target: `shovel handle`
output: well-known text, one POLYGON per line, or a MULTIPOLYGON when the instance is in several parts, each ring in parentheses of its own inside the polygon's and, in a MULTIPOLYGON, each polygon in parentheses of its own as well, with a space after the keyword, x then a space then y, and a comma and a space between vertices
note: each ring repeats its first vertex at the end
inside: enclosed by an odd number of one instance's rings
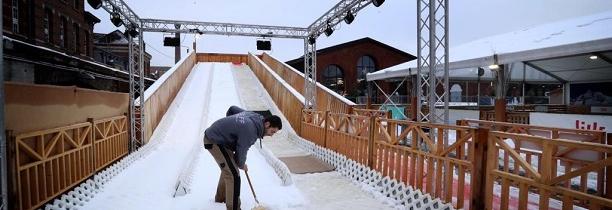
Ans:
POLYGON ((257 204, 259 204, 259 202, 254 191, 254 189, 251 182, 250 178, 247 171, 244 171, 246 175, 248 182, 254 198, 257 204))

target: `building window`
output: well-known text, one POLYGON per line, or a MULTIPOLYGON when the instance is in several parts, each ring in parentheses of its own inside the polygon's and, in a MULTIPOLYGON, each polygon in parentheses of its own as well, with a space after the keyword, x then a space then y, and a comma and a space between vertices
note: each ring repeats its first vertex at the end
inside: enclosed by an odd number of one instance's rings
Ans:
POLYGON ((74 8, 77 9, 79 8, 80 1, 81 1, 83 0, 78 1, 80 0, 74 0, 74 8))
POLYGON ((359 58, 357 65, 357 74, 358 72, 357 82, 361 82, 361 81, 365 80, 367 72, 368 73, 370 73, 375 71, 375 63, 372 57, 366 55, 359 58))
POLYGON ((343 72, 341 68, 339 66, 335 65, 328 65, 323 72, 323 83, 324 85, 332 90, 341 94, 344 90, 344 81, 343 72))
POLYGON ((79 27, 77 23, 74 23, 73 26, 73 31, 74 45, 75 53, 80 53, 80 46, 79 27))
POLYGON ((61 17, 61 20, 59 24, 59 41, 60 47, 66 47, 66 40, 65 36, 66 32, 66 27, 67 21, 65 17, 61 17))
POLYGON ((90 34, 87 32, 83 33, 85 34, 85 55, 88 56, 89 56, 90 52, 89 49, 90 51, 90 34))
POLYGON ((19 0, 13 0, 12 3, 12 28, 14 33, 19 33, 19 0))
POLYGON ((52 31, 53 26, 52 23, 52 14, 51 10, 47 8, 46 10, 45 8, 45 14, 43 20, 43 26, 44 40, 49 43, 53 42, 52 41, 53 34, 52 31))

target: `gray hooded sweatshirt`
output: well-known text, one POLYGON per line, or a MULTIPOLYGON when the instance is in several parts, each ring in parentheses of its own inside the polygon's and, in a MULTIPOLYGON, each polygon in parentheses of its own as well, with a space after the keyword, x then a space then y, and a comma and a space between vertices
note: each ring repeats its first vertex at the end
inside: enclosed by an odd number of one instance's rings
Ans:
POLYGON ((226 113, 226 117, 218 120, 211 125, 205 132, 205 137, 210 141, 215 144, 221 145, 230 150, 234 151, 234 158, 239 168, 243 167, 245 163, 248 150, 256 141, 259 138, 263 138, 264 132, 263 116, 254 112, 246 111, 236 106, 231 106, 226 113))

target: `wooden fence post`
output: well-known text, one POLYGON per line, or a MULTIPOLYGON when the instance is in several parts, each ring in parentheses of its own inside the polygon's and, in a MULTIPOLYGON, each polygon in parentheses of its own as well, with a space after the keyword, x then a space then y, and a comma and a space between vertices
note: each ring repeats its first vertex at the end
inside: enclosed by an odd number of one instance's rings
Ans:
MULTIPOLYGON (((609 167, 606 167, 605 178, 605 183, 606 187, 604 192, 604 196, 607 198, 612 199, 612 168, 611 166, 607 166, 609 167)), ((612 145, 612 133, 606 134, 606 133, 603 134, 604 142, 605 142, 609 145, 612 145)), ((612 154, 607 153, 606 156, 608 158, 612 158, 612 154)))
POLYGON ((368 147, 367 151, 368 151, 367 165, 372 169, 373 169, 374 162, 373 158, 374 158, 374 144, 376 117, 374 116, 370 116, 369 132, 368 141, 368 147))
POLYGON ((93 118, 87 118, 87 123, 88 121, 91 125, 91 134, 90 132, 91 138, 91 164, 93 168, 93 169, 92 173, 95 174, 97 168, 96 155, 96 149, 95 138, 96 126, 93 118))
MULTIPOLYGON (((472 163, 473 167, 471 179, 471 190, 472 194, 471 198, 470 209, 485 209, 484 202, 488 199, 492 199, 491 195, 486 195, 485 193, 486 179, 490 178, 486 172, 487 158, 487 148, 489 129, 485 128, 477 128, 476 135, 474 141, 474 159, 472 163)), ((489 161, 495 161, 494 159, 489 161)), ((462 198, 456 198, 459 199, 464 199, 462 198)))
POLYGON ((324 142, 323 146, 326 148, 329 148, 327 147, 328 131, 329 130, 328 123, 328 117, 330 113, 330 112, 328 109, 326 112, 325 110, 324 123, 324 142))
POLYGON ((5 137, 7 141, 6 157, 7 157, 6 164, 7 162, 7 175, 8 187, 7 185, 8 193, 8 201, 5 203, 8 205, 8 209, 19 209, 18 193, 17 178, 16 151, 15 153, 16 147, 16 139, 14 135, 12 130, 5 130, 5 137))

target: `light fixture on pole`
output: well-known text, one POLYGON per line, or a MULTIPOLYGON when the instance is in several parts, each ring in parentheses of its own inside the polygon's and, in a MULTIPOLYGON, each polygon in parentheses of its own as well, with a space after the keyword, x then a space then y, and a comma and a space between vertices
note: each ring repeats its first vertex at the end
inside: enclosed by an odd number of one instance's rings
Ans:
POLYGON ((333 32, 334 31, 332 27, 331 28, 330 23, 328 20, 327 25, 327 26, 325 30, 324 31, 325 35, 329 37, 333 32))
POLYGON ((344 19, 345 23, 350 24, 354 21, 355 17, 351 11, 349 10, 346 15, 344 19))
POLYGON ((316 43, 316 36, 314 35, 312 35, 308 37, 308 43, 312 45, 316 43))
POLYGON ((592 55, 588 57, 590 58, 588 59, 594 60, 598 59, 598 56, 596 55, 592 55))
POLYGON ((99 9, 102 5, 102 1, 100 0, 87 0, 87 1, 91 7, 95 9, 99 9))
POLYGON ((114 10, 111 14, 111 15, 110 19, 114 26, 115 25, 116 27, 120 27, 123 23, 122 21, 119 13, 115 11, 114 10))
POLYGON ((376 7, 380 7, 385 1, 386 0, 372 0, 372 4, 376 7))

